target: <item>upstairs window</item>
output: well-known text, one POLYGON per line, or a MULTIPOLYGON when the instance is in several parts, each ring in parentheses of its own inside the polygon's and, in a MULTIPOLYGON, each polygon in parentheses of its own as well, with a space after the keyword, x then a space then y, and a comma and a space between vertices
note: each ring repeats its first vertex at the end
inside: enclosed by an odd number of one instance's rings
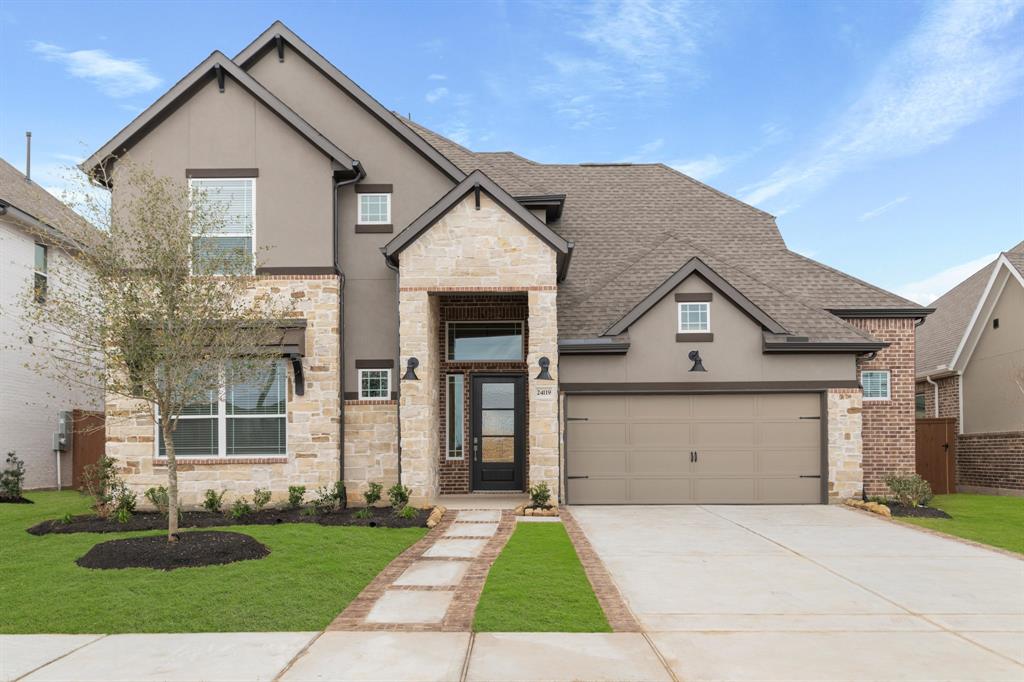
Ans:
POLYGON ((390 369, 359 369, 359 400, 390 400, 390 369))
POLYGON ((861 376, 861 381, 863 389, 863 396, 864 400, 890 400, 890 372, 886 370, 882 371, 874 370, 876 371, 862 371, 861 376))
POLYGON ((710 331, 710 304, 706 302, 684 302, 678 304, 678 333, 705 333, 710 331))
POLYGON ((41 304, 45 303, 46 299, 48 283, 48 247, 40 243, 35 243, 34 260, 33 296, 36 303, 41 304))
MULTIPOLYGON (((197 263, 221 263, 236 259, 241 263, 254 263, 254 178, 204 179, 192 178, 189 186, 195 191, 204 192, 209 206, 219 220, 219 224, 204 235, 193 235, 193 260, 197 263)), ((223 267, 215 267, 214 270, 222 271, 223 267)))
POLYGON ((358 195, 358 223, 363 225, 386 224, 391 224, 391 193, 365 193, 358 195))

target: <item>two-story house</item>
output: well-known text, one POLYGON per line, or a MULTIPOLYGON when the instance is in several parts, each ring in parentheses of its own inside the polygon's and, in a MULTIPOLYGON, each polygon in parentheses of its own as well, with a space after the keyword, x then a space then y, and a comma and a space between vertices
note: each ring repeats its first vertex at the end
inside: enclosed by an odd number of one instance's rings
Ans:
MULTIPOLYGON (((117 194, 117 159, 126 155, 166 175, 213 190, 231 204, 232 230, 219 238, 265 252, 258 286, 295 300, 305 323, 301 337, 282 351, 277 411, 250 425, 223 403, 178 426, 183 502, 194 505, 207 487, 244 493, 262 485, 281 497, 289 484, 325 485, 341 479, 354 500, 369 481, 406 483, 420 503, 451 493, 518 490, 545 481, 563 503, 818 503, 882 490, 885 473, 914 469, 914 334, 929 310, 788 250, 772 216, 661 164, 541 164, 509 152, 477 153, 392 113, 280 22, 275 23, 232 59, 215 51, 85 162, 85 169, 110 171, 117 194)), ((132 484, 143 488, 165 480, 156 431, 139 406, 111 399, 107 410, 130 418, 108 421, 108 453, 118 459, 132 484)))

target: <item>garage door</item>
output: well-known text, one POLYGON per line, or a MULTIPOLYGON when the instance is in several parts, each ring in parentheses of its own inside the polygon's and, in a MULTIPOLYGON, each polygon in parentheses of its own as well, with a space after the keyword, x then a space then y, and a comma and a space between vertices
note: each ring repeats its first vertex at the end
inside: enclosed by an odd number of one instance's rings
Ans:
POLYGON ((571 395, 567 401, 567 500, 571 504, 777 503, 821 503, 822 448, 820 394, 738 394, 726 395, 571 395))

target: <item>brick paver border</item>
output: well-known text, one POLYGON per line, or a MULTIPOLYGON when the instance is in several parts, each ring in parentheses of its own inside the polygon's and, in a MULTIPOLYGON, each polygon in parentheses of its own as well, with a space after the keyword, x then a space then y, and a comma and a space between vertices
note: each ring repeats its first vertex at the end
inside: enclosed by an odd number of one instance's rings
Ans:
POLYGON ((497 530, 476 558, 472 562, 463 579, 456 589, 455 595, 442 624, 441 630, 462 632, 471 631, 476 609, 488 574, 492 565, 505 546, 516 525, 515 517, 512 510, 502 510, 497 530))
POLYGON ((560 508, 560 518, 572 542, 597 599, 602 608, 611 627, 614 632, 638 632, 642 631, 634 616, 626 604, 603 563, 593 549, 589 541, 568 509, 560 508))

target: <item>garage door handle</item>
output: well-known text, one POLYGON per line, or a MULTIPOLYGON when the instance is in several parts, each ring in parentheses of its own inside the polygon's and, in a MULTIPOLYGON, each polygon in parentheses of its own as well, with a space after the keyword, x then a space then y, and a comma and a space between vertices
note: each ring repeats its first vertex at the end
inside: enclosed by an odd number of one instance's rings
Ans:
POLYGON ((800 416, 799 419, 804 420, 819 420, 822 418, 819 416, 800 416))
POLYGON ((798 477, 802 478, 815 479, 820 479, 822 475, 818 474, 820 475, 801 475, 798 477))
POLYGON ((589 421, 589 418, 573 417, 565 417, 566 421, 589 421))
POLYGON ((566 477, 568 480, 579 479, 587 479, 590 477, 587 475, 571 475, 566 477))

